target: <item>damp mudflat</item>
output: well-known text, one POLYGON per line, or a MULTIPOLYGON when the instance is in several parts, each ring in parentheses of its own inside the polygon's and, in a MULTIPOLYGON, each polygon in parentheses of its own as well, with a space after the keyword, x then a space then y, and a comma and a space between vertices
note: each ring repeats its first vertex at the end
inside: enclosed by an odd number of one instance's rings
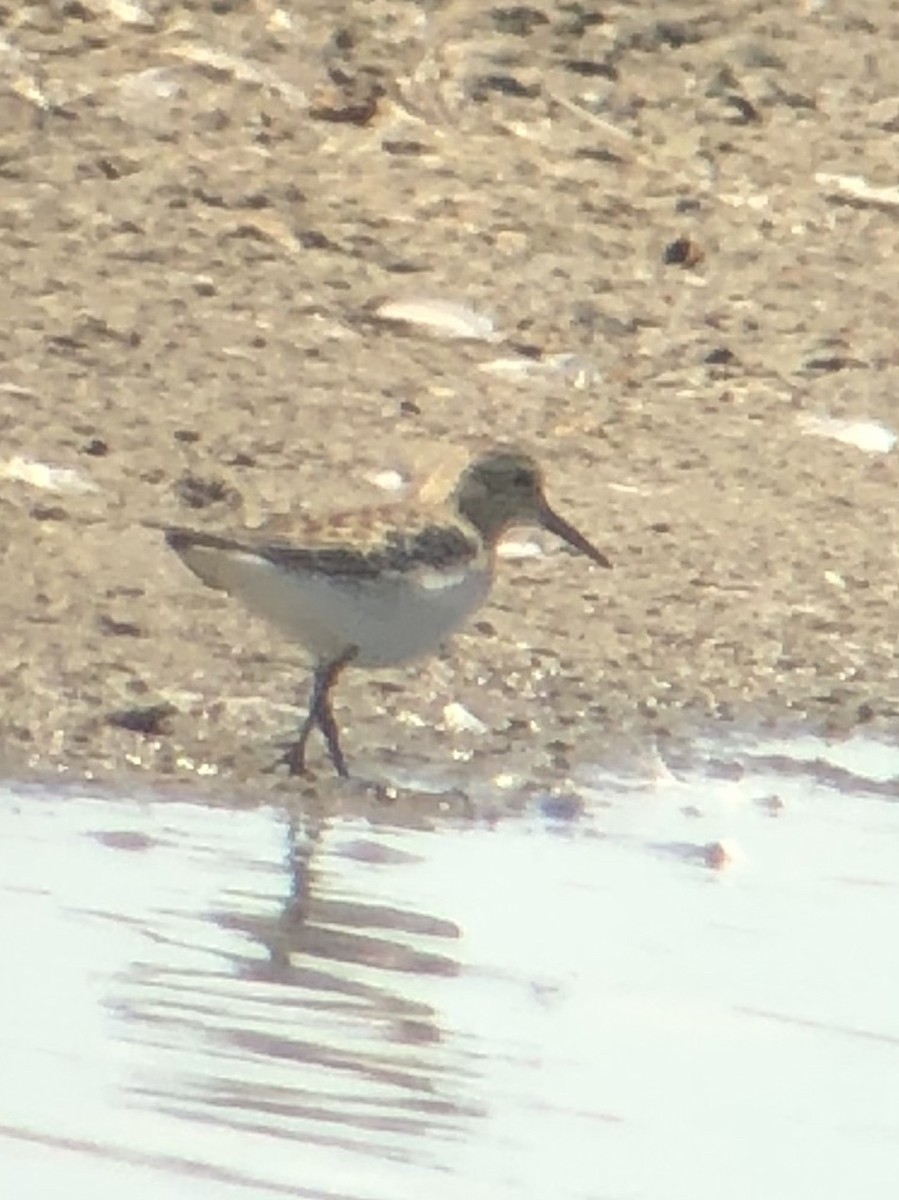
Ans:
POLYGON ((802 739, 701 744, 675 768, 660 761, 620 774, 583 770, 565 796, 533 797, 518 815, 498 820, 432 815, 415 829, 382 819, 320 815, 272 803, 229 809, 182 799, 7 788, 0 797, 0 1191, 9 1196, 175 1197, 496 1198, 712 1198, 893 1196, 899 1186, 899 853, 899 750, 860 737, 837 744, 802 739))
POLYGON ((594 758, 624 733, 677 734, 696 720, 786 716, 845 733, 861 723, 894 734, 899 714, 899 663, 895 651, 897 497, 895 296, 899 290, 896 7, 894 3, 674 4, 669 0, 494 5, 314 0, 175 5, 151 0, 0 5, 0 315, 4 336, 0 391, 0 629, 0 763, 10 775, 49 771, 192 784, 198 769, 253 787, 305 709, 308 672, 291 646, 185 571, 159 534, 160 523, 231 535, 407 497, 496 443, 520 444, 542 464, 549 498, 615 565, 607 573, 549 543, 502 564, 489 603, 458 639, 451 657, 384 674, 348 673, 337 698, 351 768, 412 758, 426 728, 446 758, 468 737, 496 761, 522 756, 526 775, 594 758), (460 704, 486 728, 480 737, 452 728, 445 709, 460 704))

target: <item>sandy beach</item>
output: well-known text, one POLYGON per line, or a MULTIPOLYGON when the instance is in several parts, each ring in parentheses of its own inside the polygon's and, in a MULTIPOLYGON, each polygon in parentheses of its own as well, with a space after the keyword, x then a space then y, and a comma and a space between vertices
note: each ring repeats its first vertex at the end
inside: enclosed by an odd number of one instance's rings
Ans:
POLYGON ((0 89, 0 259, 3 275, 2 462, 2 760, 7 775, 93 777, 140 787, 173 781, 220 790, 331 786, 323 754, 318 782, 298 784, 264 772, 304 707, 309 675, 298 650, 194 579, 162 544, 159 522, 229 530, 390 499, 385 481, 414 488, 439 467, 500 440, 524 445, 542 460, 552 501, 614 561, 609 573, 539 537, 544 555, 503 560, 491 602, 444 654, 402 671, 348 674, 336 697, 348 756, 371 778, 397 764, 470 763, 479 774, 508 770, 553 782, 581 763, 707 726, 793 721, 840 736, 863 723, 888 734, 896 724, 897 457, 886 450, 895 420, 899 196, 893 197, 899 112, 899 16, 882 1, 854 17, 836 5, 642 4, 486 9, 471 5, 257 4, 131 6, 130 20, 101 3, 17 8, 3 19, 0 89), (493 335, 458 338, 377 317, 385 302, 452 302, 491 322, 493 335), (485 728, 459 728, 459 705, 485 728), (877 423, 848 433, 833 420, 877 423))

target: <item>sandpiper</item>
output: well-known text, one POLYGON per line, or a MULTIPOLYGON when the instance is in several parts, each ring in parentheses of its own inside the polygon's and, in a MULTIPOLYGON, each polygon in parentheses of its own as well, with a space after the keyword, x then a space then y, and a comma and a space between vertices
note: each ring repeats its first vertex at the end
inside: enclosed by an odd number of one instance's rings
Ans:
POLYGON ((297 738, 283 758, 292 775, 304 773, 308 738, 315 727, 323 733, 332 763, 340 777, 348 775, 330 695, 341 672, 349 665, 376 668, 399 664, 431 652, 485 602, 493 579, 496 543, 511 525, 539 524, 603 567, 611 566, 607 558, 550 507, 544 495, 542 473, 531 456, 512 448, 498 448, 473 460, 461 474, 449 498, 439 504, 401 504, 334 515, 321 521, 308 520, 291 539, 246 533, 233 537, 175 527, 164 529, 168 544, 206 585, 227 592, 305 647, 315 667, 309 712, 297 738))

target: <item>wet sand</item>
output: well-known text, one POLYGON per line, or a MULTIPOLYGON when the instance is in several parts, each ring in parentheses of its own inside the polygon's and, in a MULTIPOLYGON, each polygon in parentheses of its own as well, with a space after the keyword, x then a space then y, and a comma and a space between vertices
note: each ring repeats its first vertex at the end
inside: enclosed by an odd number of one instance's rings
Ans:
POLYGON ((492 602, 444 656, 399 672, 348 675, 337 696, 349 763, 371 779, 439 763, 548 781, 630 744, 685 734, 708 722, 797 721, 840 734, 864 722, 888 733, 895 727, 896 459, 802 433, 800 417, 821 414, 894 423, 897 364, 893 316, 899 269, 897 207, 846 192, 846 176, 895 185, 897 14, 883 2, 854 17, 835 6, 607 5, 592 19, 575 6, 483 10, 472 4, 441 5, 428 18, 414 6, 259 3, 216 11, 148 3, 146 22, 125 23, 97 2, 64 16, 33 6, 5 16, 0 98, 4 363, 2 374, 2 754, 5 773, 93 775, 135 786, 205 779, 214 791, 329 785, 326 760, 317 785, 290 783, 262 771, 298 721, 308 675, 296 650, 188 575, 147 522, 239 528, 274 516, 384 501, 372 477, 388 469, 420 481, 442 458, 506 439, 523 443, 545 462, 552 500, 615 561, 609 574, 546 543, 545 557, 503 563, 492 602), (381 301, 421 297, 461 301, 493 316, 502 341, 453 341, 373 319, 381 301), (49 490, 22 479, 31 461, 74 471, 93 491, 49 490), (444 709, 456 701, 486 724, 484 733, 453 732, 444 709), (547 368, 530 374, 484 369, 516 354, 547 368), (583 371, 548 368, 559 354, 575 354, 583 371))

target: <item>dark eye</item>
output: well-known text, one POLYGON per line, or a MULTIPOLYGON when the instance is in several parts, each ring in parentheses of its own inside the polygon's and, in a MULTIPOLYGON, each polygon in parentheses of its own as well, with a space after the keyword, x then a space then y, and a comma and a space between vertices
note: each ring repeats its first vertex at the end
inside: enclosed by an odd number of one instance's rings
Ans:
POLYGON ((532 480, 531 473, 522 468, 515 471, 513 475, 513 483, 515 487, 524 489, 531 485, 532 480))

